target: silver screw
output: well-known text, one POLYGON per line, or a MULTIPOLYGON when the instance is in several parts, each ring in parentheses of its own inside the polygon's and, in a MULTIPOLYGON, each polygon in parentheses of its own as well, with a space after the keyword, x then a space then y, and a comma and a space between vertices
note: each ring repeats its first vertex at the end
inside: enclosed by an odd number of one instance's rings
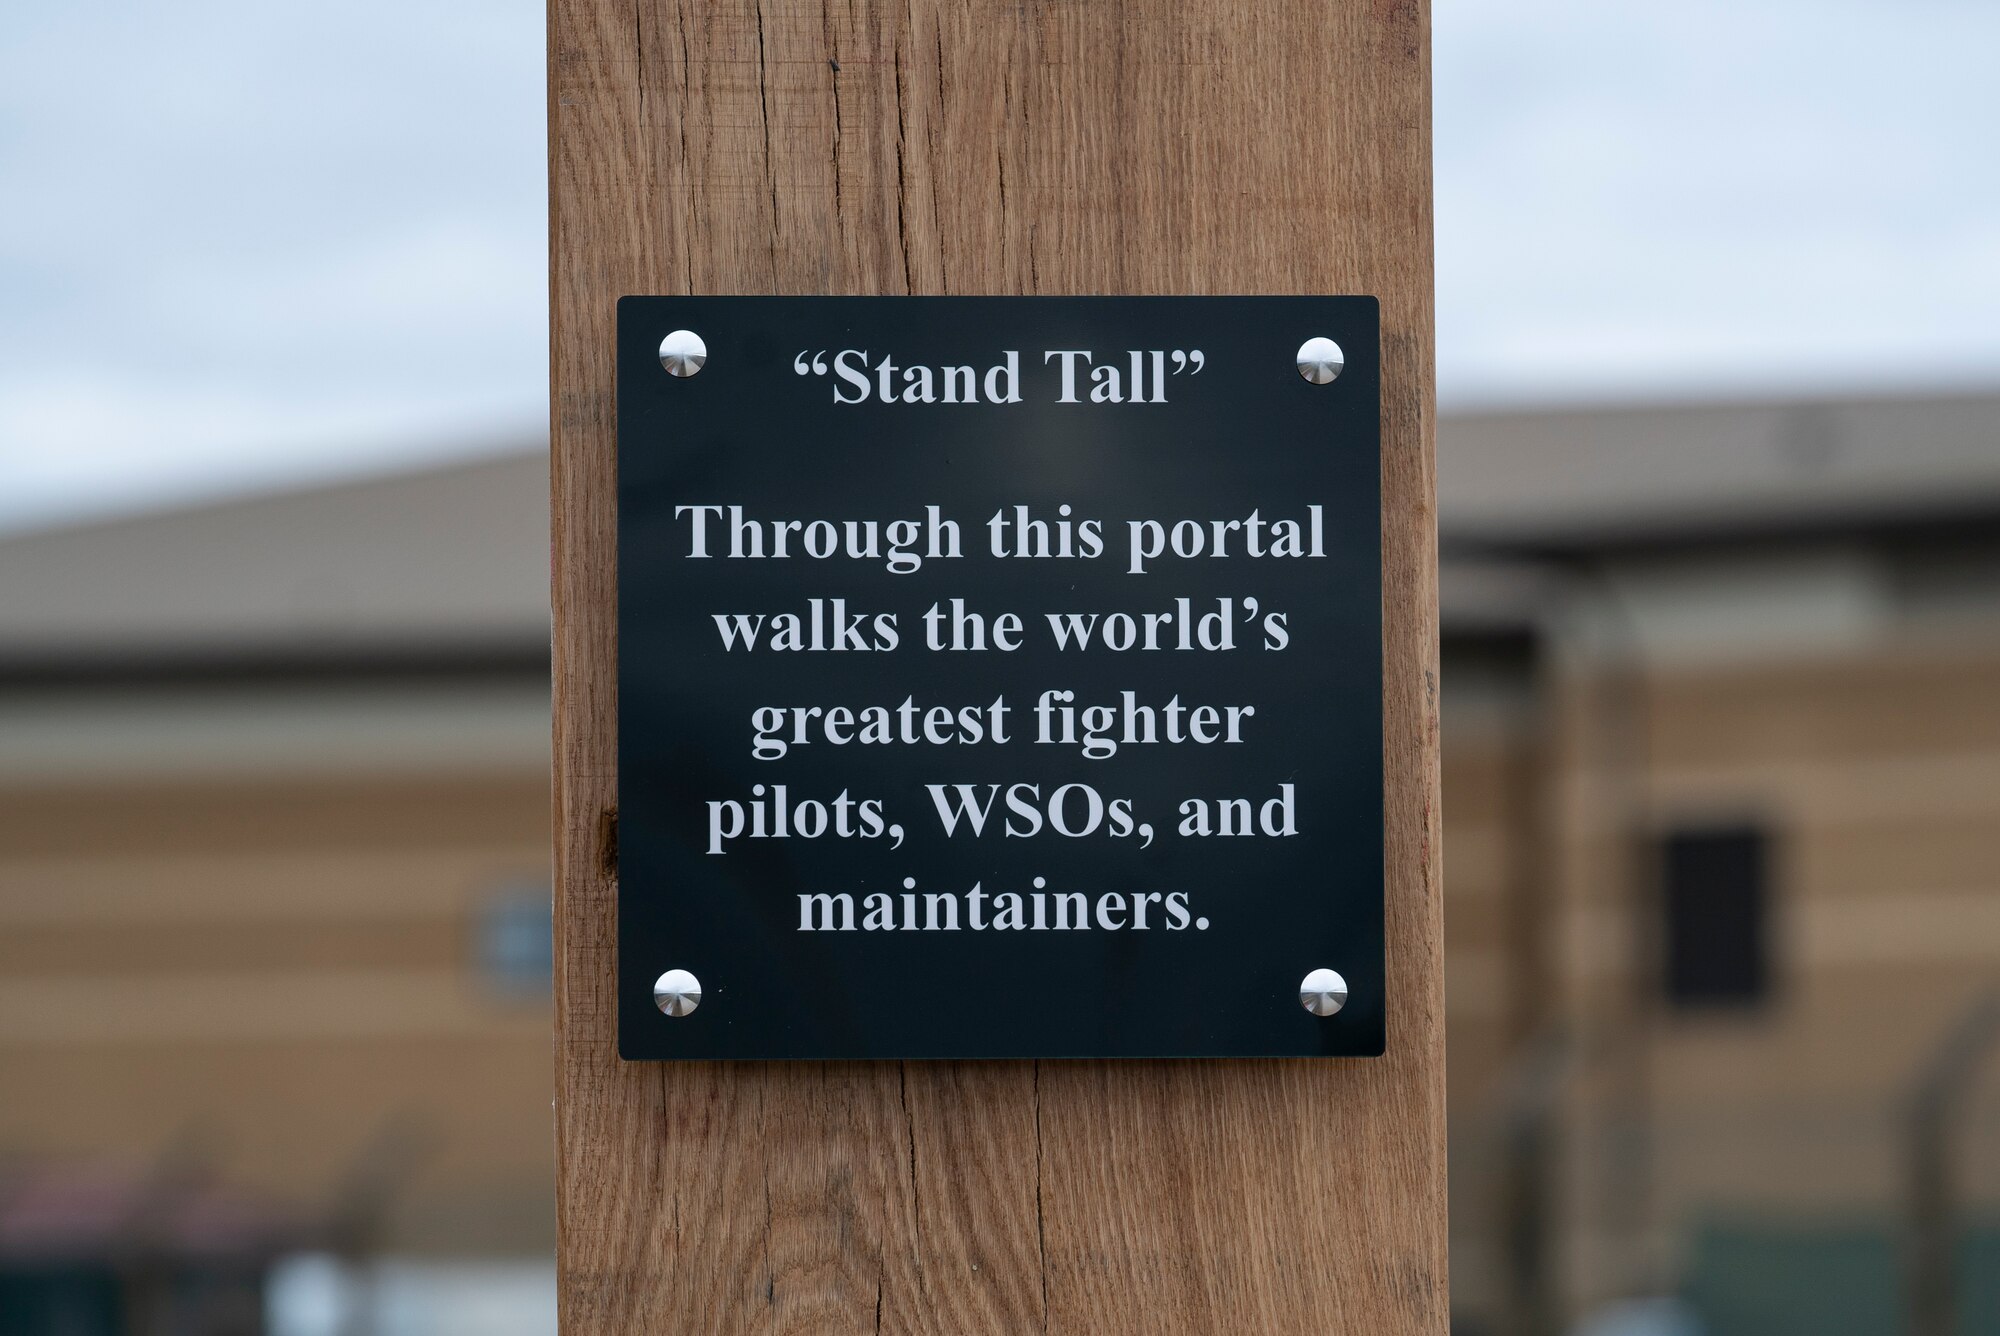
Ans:
POLYGON ((1300 1002, 1308 1012, 1321 1017, 1331 1016, 1342 1009, 1348 997, 1348 990, 1344 977, 1331 969, 1317 968, 1307 974, 1300 985, 1300 1002))
POLYGON ((682 378, 693 376, 701 370, 706 363, 707 351, 705 341, 691 330, 677 329, 666 335, 659 347, 659 359, 663 367, 672 375, 682 378))
POLYGON ((1339 376, 1344 366, 1344 355, 1338 345, 1329 338, 1315 336, 1301 345, 1296 356, 1297 369, 1304 380, 1316 385, 1328 384, 1339 376))
POLYGON ((653 987, 654 1001, 659 1010, 670 1017, 683 1017, 693 1012, 700 1005, 702 990, 699 980, 690 971, 677 968, 662 973, 656 980, 653 987))

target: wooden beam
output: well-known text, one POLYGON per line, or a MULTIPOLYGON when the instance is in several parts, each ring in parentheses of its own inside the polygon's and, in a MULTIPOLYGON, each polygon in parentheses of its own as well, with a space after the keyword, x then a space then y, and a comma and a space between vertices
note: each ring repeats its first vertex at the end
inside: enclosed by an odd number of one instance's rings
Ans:
POLYGON ((1202 1332, 1443 1334, 1447 1311, 1437 779, 1428 13, 1421 0, 1106 2, 550 0, 557 943, 556 1045, 561 1311, 568 1336, 654 1332, 894 1332, 1166 1336, 1202 1332), (614 301, 623 293, 1362 294, 1382 299, 1389 1040, 1382 1060, 1159 1063, 625 1064, 615 1054, 614 301))

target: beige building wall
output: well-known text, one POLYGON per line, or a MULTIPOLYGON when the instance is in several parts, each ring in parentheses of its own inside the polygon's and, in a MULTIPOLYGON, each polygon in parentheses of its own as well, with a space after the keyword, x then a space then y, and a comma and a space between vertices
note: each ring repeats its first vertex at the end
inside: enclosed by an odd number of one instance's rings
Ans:
MULTIPOLYGON (((1768 831, 1772 856, 1771 997, 1753 1008, 1680 1011, 1665 1006, 1633 1019, 1632 915, 1650 891, 1620 869, 1619 778, 1580 754, 1603 725, 1574 717, 1560 800, 1566 822, 1562 906, 1556 926, 1574 1024, 1612 1046, 1635 1044, 1652 1125, 1649 1185, 1654 1263, 1672 1271, 1671 1245, 1701 1213, 1894 1217, 1903 1209, 1903 1106, 1922 1066, 1957 1022, 2000 982, 2000 644, 1885 645, 1873 654, 1674 669, 1648 674, 1642 688, 1640 819, 1652 829, 1748 821, 1768 831)), ((1579 1226, 1594 1217, 1615 1225, 1619 1205, 1603 1200, 1609 1174, 1585 1135, 1578 1196, 1579 1226)), ((1580 1228, 1579 1290, 1617 1274, 1615 1231, 1580 1228)), ((1620 1095, 1610 1088, 1580 1100, 1574 1112, 1599 1140, 1608 1137, 1620 1095)), ((1601 1084, 1615 1087, 1631 1057, 1613 1052, 1598 1059, 1601 1084)), ((1970 1129, 1975 1143, 2000 1131, 1989 1112, 1970 1129)), ((1992 1180, 1970 1186, 1994 1201, 1992 1180)))
POLYGON ((546 916, 549 826, 545 685, 529 681, 375 687, 370 712, 410 718, 399 747, 371 748, 345 689, 12 693, 0 708, 18 724, 0 779, 0 1157, 134 1164, 191 1154, 216 1176, 324 1217, 365 1189, 387 1191, 375 1244, 389 1250, 524 1255, 552 1248, 549 999, 530 947, 526 973, 495 972, 493 935, 546 916), (79 742, 66 758, 34 758, 27 718, 55 726, 79 742), (123 717, 123 754, 86 755, 87 721, 123 717), (259 745, 260 713, 287 721, 259 745))

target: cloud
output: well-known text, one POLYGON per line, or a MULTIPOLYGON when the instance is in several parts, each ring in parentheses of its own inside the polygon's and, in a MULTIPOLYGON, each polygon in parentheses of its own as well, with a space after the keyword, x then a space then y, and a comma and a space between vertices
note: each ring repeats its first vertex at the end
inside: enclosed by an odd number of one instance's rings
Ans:
POLYGON ((335 472, 465 448, 469 436, 527 440, 546 418, 542 7, 528 0, 287 6, 214 0, 165 7, 77 1, 60 6, 13 6, 0 15, 0 191, 13 203, 0 217, 0 525, 176 494, 335 472))
POLYGON ((1579 0, 1532 0, 1500 7, 1469 0, 1437 0, 1436 121, 1440 384, 1447 402, 1639 395, 1670 398, 1775 389, 1833 393, 2000 378, 2000 185, 1986 165, 2000 112, 2000 88, 1985 67, 2000 35, 2000 7, 1977 3, 1861 3, 1856 0, 1687 0, 1672 6, 1607 5, 1579 0))
MULTIPOLYGON (((194 0, 168 6, 69 0, 0 8, 0 422, 0 526, 191 491, 363 467, 532 434, 546 421, 543 22, 540 0, 351 0, 333 7, 194 0)), ((2000 186, 1989 166, 2000 88, 1984 65, 2000 43, 2000 6, 1966 0, 1686 0, 1668 7, 1579 0, 1435 0, 1440 391, 1448 404, 1630 395, 1681 397, 1772 388, 1837 391, 2000 377, 2000 186)))

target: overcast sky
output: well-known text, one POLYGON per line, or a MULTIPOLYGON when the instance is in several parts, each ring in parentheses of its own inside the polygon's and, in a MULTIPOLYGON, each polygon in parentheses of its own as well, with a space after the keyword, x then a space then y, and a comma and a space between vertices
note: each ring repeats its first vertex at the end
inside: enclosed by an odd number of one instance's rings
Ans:
MULTIPOLYGON (((531 441, 542 431, 546 400, 542 9, 539 0, 344 0, 327 6, 220 0, 149 4, 70 0, 0 7, 0 528, 531 441)), ((1440 393, 1446 405, 2000 385, 2000 78, 2000 5, 1988 0, 1690 0, 1668 5, 1578 0, 1435 0, 1440 393)))

